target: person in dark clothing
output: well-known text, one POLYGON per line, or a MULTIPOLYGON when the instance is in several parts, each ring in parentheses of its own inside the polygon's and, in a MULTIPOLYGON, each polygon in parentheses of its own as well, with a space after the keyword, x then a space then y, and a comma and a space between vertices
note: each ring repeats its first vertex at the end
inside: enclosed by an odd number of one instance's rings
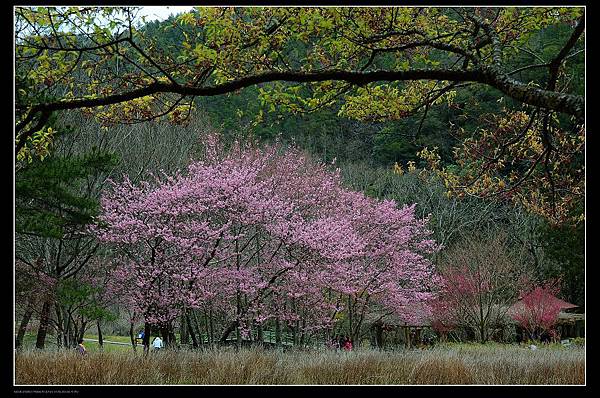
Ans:
POLYGON ((84 355, 88 352, 83 344, 83 339, 79 339, 78 342, 77 351, 80 355, 84 355))

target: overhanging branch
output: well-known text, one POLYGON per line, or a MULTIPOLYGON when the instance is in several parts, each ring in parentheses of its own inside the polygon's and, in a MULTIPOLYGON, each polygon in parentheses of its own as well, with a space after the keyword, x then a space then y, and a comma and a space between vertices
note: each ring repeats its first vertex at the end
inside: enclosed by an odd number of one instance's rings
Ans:
MULTIPOLYGON (((378 81, 396 81, 441 80, 453 82, 474 82, 486 84, 519 101, 531 105, 575 116, 579 118, 583 118, 585 102, 583 97, 546 90, 527 85, 511 78, 492 67, 484 67, 479 69, 469 70, 435 69, 419 69, 404 71, 387 71, 357 72, 337 70, 317 72, 267 72, 208 87, 194 87, 184 86, 170 82, 154 82, 145 87, 118 94, 95 98, 68 100, 36 105, 30 110, 30 116, 42 112, 50 112, 71 109, 88 108, 116 104, 158 93, 174 93, 186 96, 214 96, 229 93, 251 86, 276 81, 299 82, 314 82, 334 80, 343 81, 359 86, 378 81)), ((20 135, 20 142, 24 142, 34 131, 30 130, 20 135)), ((24 127, 25 123, 18 123, 17 134, 24 127)))

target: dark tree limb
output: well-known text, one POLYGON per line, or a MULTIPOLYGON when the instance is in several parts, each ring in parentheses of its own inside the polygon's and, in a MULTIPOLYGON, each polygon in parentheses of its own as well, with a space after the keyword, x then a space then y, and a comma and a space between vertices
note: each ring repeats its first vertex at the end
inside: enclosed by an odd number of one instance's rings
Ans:
MULTIPOLYGON (((274 71, 245 77, 213 86, 183 86, 174 81, 165 70, 158 68, 170 81, 165 83, 157 81, 144 87, 121 93, 88 99, 78 99, 34 105, 25 119, 17 124, 16 129, 19 139, 16 149, 17 153, 25 144, 28 138, 43 127, 53 111, 103 106, 125 102, 141 97, 158 93, 175 93, 184 96, 214 96, 236 91, 246 87, 276 81, 299 82, 316 82, 332 80, 344 81, 352 85, 363 85, 374 82, 385 81, 444 80, 454 82, 475 82, 485 84, 497 89, 507 96, 526 104, 583 118, 585 105, 583 96, 560 93, 553 89, 545 90, 525 84, 512 78, 498 69, 499 57, 497 38, 490 26, 476 21, 486 33, 494 47, 493 54, 494 66, 482 66, 472 70, 438 69, 419 69, 404 71, 383 71, 359 72, 336 70, 314 72, 274 71), (40 117, 36 126, 29 130, 21 132, 39 112, 40 117)), ((584 24, 582 16, 569 40, 556 57, 550 62, 551 72, 551 81, 556 79, 560 65, 573 47, 583 32, 584 24)), ((430 46, 459 54, 476 64, 477 58, 468 52, 447 44, 425 41, 403 45, 402 49, 422 45, 430 46)), ((371 54, 371 58, 363 68, 369 67, 378 51, 389 51, 390 49, 375 49, 371 54)), ((123 38, 106 45, 111 45, 119 41, 128 42, 133 45, 131 38, 123 38)), ((153 66, 158 65, 150 59, 153 66)))
POLYGON ((156 82, 144 87, 123 93, 88 99, 77 99, 35 105, 31 111, 34 115, 36 112, 96 107, 120 103, 156 93, 175 93, 183 95, 200 96, 214 96, 236 91, 249 86, 276 81, 301 82, 318 82, 332 80, 344 81, 356 85, 363 85, 374 82, 383 81, 445 80, 455 82, 476 82, 489 85, 515 99, 528 104, 561 112, 575 116, 583 116, 584 97, 555 92, 532 87, 506 76, 493 67, 483 67, 475 70, 419 69, 404 71, 374 71, 365 73, 339 70, 316 72, 269 72, 246 77, 214 86, 200 87, 191 87, 170 83, 156 82))
POLYGON ((28 122, 33 120, 38 113, 40 114, 39 118, 37 122, 34 126, 17 136, 18 141, 15 149, 15 153, 18 154, 21 149, 25 146, 27 140, 36 132, 42 129, 48 121, 53 111, 46 109, 42 108, 38 111, 35 111, 32 109, 24 120, 16 126, 16 130, 18 133, 20 129, 24 128, 28 123, 28 122))

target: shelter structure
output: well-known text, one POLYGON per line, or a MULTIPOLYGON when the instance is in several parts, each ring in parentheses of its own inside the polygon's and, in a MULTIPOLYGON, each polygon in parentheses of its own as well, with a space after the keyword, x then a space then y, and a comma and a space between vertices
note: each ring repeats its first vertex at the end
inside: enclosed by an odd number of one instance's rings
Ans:
MULTIPOLYGON (((549 305, 555 308, 559 308, 558 318, 556 324, 556 331, 559 339, 579 337, 584 337, 585 321, 585 314, 576 312, 579 306, 568 302, 554 296, 551 296, 549 305)), ((509 313, 513 313, 519 311, 524 304, 520 299, 511 307, 509 313)), ((517 336, 519 340, 526 340, 527 338, 525 331, 516 324, 517 336)))

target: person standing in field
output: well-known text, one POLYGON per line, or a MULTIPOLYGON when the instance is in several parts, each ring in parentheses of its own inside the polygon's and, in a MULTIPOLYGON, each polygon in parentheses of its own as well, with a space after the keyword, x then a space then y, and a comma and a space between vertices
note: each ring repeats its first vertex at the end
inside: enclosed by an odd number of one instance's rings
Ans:
POLYGON ((349 336, 346 336, 343 347, 343 349, 347 351, 351 351, 353 347, 351 339, 350 340, 349 336))
POLYGON ((83 339, 79 339, 77 347, 77 351, 80 355, 84 355, 88 352, 87 351, 83 343, 84 342, 83 339))

